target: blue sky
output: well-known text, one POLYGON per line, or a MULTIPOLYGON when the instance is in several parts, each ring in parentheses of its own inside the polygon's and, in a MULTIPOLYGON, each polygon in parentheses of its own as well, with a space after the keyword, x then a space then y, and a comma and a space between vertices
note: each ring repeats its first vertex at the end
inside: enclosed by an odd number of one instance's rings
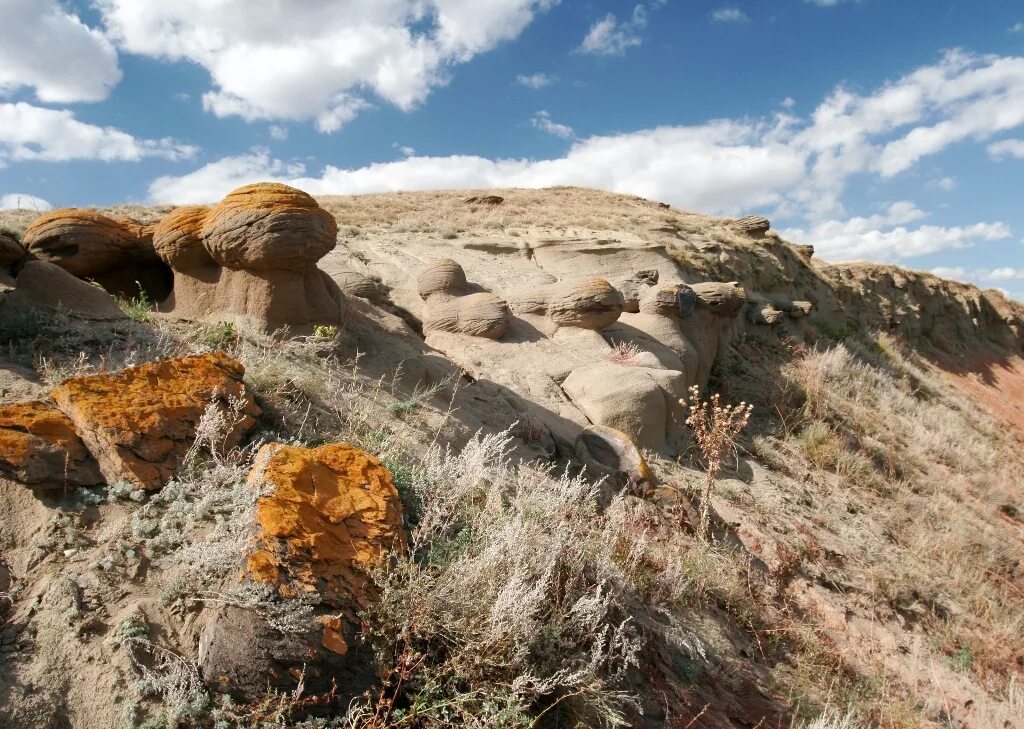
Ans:
POLYGON ((1024 4, 1001 1, 782 0, 753 2, 516 0, 86 0, 0 0, 0 204, 45 206, 100 205, 129 201, 186 203, 215 200, 232 188, 259 179, 284 180, 315 193, 355 193, 394 189, 581 184, 665 200, 684 208, 719 214, 764 213, 788 238, 814 243, 825 258, 888 260, 1024 294, 1024 4))

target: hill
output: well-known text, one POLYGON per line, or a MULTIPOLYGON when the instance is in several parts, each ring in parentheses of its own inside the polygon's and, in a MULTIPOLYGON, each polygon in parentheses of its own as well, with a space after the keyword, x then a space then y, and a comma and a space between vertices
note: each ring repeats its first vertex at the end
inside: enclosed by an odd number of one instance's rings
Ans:
POLYGON ((0 724, 13 727, 204 726, 363 726, 974 727, 1024 727, 1024 671, 1024 307, 1000 294, 894 266, 825 263, 807 245, 784 241, 764 218, 717 219, 640 198, 584 189, 443 191, 318 198, 266 184, 237 191, 213 208, 123 208, 73 213, 0 212, 8 243, 0 247, 0 515, 0 724), (721 442, 722 464, 705 505, 710 453, 696 436, 713 392, 721 405, 752 404, 749 424, 721 442))

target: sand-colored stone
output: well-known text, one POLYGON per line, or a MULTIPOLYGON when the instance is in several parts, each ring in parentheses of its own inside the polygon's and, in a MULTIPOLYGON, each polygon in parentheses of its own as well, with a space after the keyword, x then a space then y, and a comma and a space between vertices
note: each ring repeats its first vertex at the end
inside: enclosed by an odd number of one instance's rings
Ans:
POLYGON ((645 460, 633 440, 625 433, 613 428, 597 425, 591 425, 582 430, 575 443, 575 454, 593 479, 606 479, 604 492, 614 493, 624 489, 641 492, 650 487, 653 483, 651 472, 645 460))
POLYGON ((29 260, 24 265, 15 282, 13 290, 6 298, 3 306, 38 308, 60 312, 74 317, 102 321, 123 320, 127 318, 113 297, 103 289, 75 277, 63 268, 47 261, 29 260))
POLYGON ((259 183, 234 190, 213 208, 189 207, 174 210, 155 227, 154 246, 158 254, 174 270, 174 293, 161 308, 182 318, 211 322, 230 321, 245 330, 267 333, 285 329, 307 331, 318 325, 339 325, 344 311, 344 296, 333 280, 317 268, 315 263, 336 245, 337 222, 306 193, 279 183, 259 183))
POLYGON ((173 476, 195 439, 197 427, 209 403, 216 402, 226 409, 232 399, 240 403, 239 421, 222 445, 225 449, 233 447, 253 424, 260 410, 242 384, 243 368, 237 361, 220 352, 149 363, 117 373, 71 378, 54 390, 52 396, 62 412, 70 418, 78 434, 97 461, 104 479, 111 484, 122 480, 142 489, 158 489, 173 476))
POLYGON ((469 288, 464 269, 452 259, 441 259, 430 263, 422 270, 417 279, 418 290, 425 303, 423 326, 425 332, 439 331, 498 340, 507 333, 510 323, 509 305, 501 298, 488 292, 467 293, 469 288))
POLYGON ((97 485, 103 481, 98 466, 75 431, 71 420, 51 403, 41 400, 0 407, 0 474, 25 485, 39 489, 97 485))
POLYGON ((404 548, 406 539, 403 527, 402 506, 389 471, 374 457, 343 442, 311 449, 277 444, 266 444, 257 455, 257 466, 249 477, 255 487, 265 483, 272 491, 258 503, 256 547, 248 559, 248 573, 257 581, 277 586, 282 594, 315 593, 331 608, 356 611, 371 599, 369 573, 380 565, 391 550, 404 548))
POLYGON ((612 325, 626 308, 623 295, 603 277, 592 276, 580 279, 560 282, 521 292, 513 298, 512 307, 518 313, 544 314, 554 325, 600 330, 612 325))

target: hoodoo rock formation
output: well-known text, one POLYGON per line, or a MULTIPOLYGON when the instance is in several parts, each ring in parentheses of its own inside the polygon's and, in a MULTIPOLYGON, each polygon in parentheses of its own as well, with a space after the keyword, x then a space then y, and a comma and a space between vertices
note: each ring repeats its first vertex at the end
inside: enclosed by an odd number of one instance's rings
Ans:
POLYGON ((37 259, 53 263, 77 277, 97 282, 114 295, 129 298, 145 295, 150 301, 161 301, 170 293, 171 274, 154 251, 152 227, 127 218, 107 216, 91 210, 70 208, 44 213, 28 226, 23 239, 28 252, 37 259))
POLYGON ((342 320, 345 298, 336 284, 315 263, 335 247, 337 228, 334 218, 302 191, 278 183, 261 183, 236 189, 213 208, 191 207, 177 209, 159 222, 154 231, 154 246, 158 255, 174 271, 174 293, 161 309, 180 317, 208 322, 230 321, 245 330, 268 333, 287 328, 294 332, 320 325, 338 325, 342 320))

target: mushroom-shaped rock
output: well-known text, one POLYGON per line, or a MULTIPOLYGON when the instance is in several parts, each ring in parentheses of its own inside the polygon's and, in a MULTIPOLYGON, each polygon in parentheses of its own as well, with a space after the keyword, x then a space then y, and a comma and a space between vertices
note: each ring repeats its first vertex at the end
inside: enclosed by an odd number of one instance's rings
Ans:
POLYGON ((647 314, 654 314, 679 318, 685 318, 693 312, 697 302, 697 295, 689 285, 676 283, 652 287, 645 292, 639 304, 639 312, 647 314))
POLYGON ((115 295, 130 297, 140 296, 139 287, 153 301, 163 300, 170 291, 170 273, 156 255, 152 242, 152 229, 129 219, 108 216, 91 210, 70 208, 51 211, 40 216, 26 228, 23 241, 29 253, 37 259, 54 263, 77 277, 94 280, 115 295))
POLYGON ((38 489, 63 488, 70 486, 88 486, 102 483, 103 479, 96 463, 75 431, 70 419, 49 402, 34 401, 0 407, 0 474, 30 487, 38 489))
POLYGON ((336 246, 337 227, 334 218, 305 192, 279 183, 259 183, 239 188, 230 193, 206 215, 201 235, 206 248, 214 260, 223 266, 234 269, 305 272, 336 246))
POLYGON ((815 252, 813 245, 803 244, 794 244, 792 247, 802 259, 809 262, 813 257, 815 252))
POLYGON ((653 483, 648 465, 633 441, 628 435, 619 430, 605 426, 591 425, 582 430, 575 442, 575 454, 593 479, 605 478, 610 486, 616 491, 626 488, 632 491, 643 491, 653 483))
POLYGON ((781 322, 784 316, 784 312, 776 307, 771 303, 762 301, 755 301, 750 303, 747 314, 748 321, 752 324, 759 325, 775 326, 781 322))
POLYGON ((770 228, 770 222, 766 217, 760 216, 747 216, 731 221, 727 226, 737 232, 756 239, 763 239, 770 228))
POLYGON ((264 697, 268 684, 277 689, 294 689, 300 679, 315 691, 328 689, 333 678, 345 698, 363 691, 374 679, 372 652, 359 638, 359 612, 377 598, 371 574, 385 564, 390 552, 406 548, 401 502, 389 472, 376 458, 343 442, 311 449, 272 443, 261 448, 248 481, 256 488, 264 488, 266 495, 259 500, 243 566, 243 580, 265 585, 283 597, 307 597, 318 605, 306 633, 283 635, 254 614, 226 606, 217 609, 203 631, 200 642, 199 667, 206 682, 251 701, 264 697))
POLYGON ((790 318, 797 319, 805 317, 809 315, 813 309, 813 303, 808 301, 793 301, 785 303, 782 308, 787 313, 790 318))
POLYGON ((154 247, 175 273, 175 294, 162 309, 184 318, 206 321, 232 321, 243 329, 267 333, 283 329, 311 329, 317 325, 336 325, 341 322, 345 297, 335 283, 315 264, 336 245, 336 224, 333 217, 304 192, 282 184, 262 183, 238 188, 212 208, 193 207, 176 209, 157 225, 154 232, 154 247))
POLYGON ((597 330, 603 329, 614 323, 625 309, 624 295, 602 277, 590 277, 546 285, 520 294, 514 298, 513 306, 518 312, 545 315, 549 321, 558 326, 575 327, 597 330))
POLYGON ((424 332, 439 331, 495 339, 501 338, 509 329, 511 317, 507 303, 496 295, 484 292, 466 293, 469 286, 463 269, 458 263, 450 259, 443 259, 430 263, 417 278, 419 291, 426 304, 423 322, 424 332))

